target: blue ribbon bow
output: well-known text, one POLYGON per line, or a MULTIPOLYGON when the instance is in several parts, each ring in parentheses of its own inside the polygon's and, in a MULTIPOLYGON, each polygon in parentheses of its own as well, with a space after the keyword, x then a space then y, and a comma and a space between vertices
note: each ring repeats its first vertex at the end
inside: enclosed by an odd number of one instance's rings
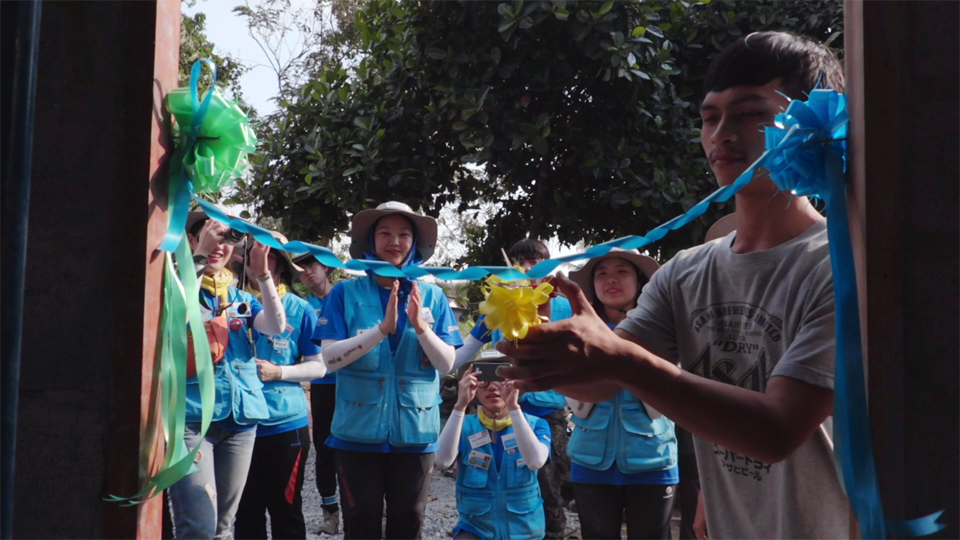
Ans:
POLYGON ((834 454, 841 471, 841 481, 859 523, 861 538, 884 538, 888 536, 925 536, 943 529, 944 525, 936 522, 943 511, 910 521, 886 521, 883 515, 872 447, 863 368, 858 293, 845 194, 846 144, 848 117, 845 97, 833 90, 818 89, 811 92, 807 101, 794 100, 783 114, 777 115, 774 125, 766 128, 766 146, 771 149, 764 164, 778 188, 804 196, 816 197, 825 201, 835 300, 836 350, 834 404, 834 454))

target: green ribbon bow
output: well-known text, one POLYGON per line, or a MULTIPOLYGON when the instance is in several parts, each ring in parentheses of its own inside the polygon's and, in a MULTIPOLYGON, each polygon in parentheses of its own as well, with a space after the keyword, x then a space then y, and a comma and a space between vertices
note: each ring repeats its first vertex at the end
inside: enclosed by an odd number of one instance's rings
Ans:
MULTIPOLYGON (((241 175, 248 163, 247 154, 256 150, 257 139, 247 117, 234 101, 226 100, 215 86, 203 95, 204 101, 209 100, 207 110, 191 147, 187 148, 182 158, 182 166, 192 182, 196 193, 215 193, 241 175)), ((178 147, 184 147, 191 135, 179 126, 192 126, 196 112, 193 106, 194 99, 189 87, 174 89, 167 97, 168 107, 176 119, 178 127, 173 128, 178 147)))

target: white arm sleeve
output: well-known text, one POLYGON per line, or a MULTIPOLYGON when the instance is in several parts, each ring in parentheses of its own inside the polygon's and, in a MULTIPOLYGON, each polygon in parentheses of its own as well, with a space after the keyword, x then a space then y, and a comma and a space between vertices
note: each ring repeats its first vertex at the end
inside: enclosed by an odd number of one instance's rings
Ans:
POLYGON ((529 469, 533 470, 537 470, 545 464, 549 456, 549 446, 538 440, 532 428, 527 422, 525 417, 521 410, 511 410, 509 414, 512 420, 513 427, 519 451, 529 469))
POLYGON ((271 277, 268 275, 266 279, 257 281, 261 292, 261 301, 263 309, 256 317, 253 323, 254 329, 258 332, 265 335, 276 335, 280 334, 285 330, 286 324, 286 314, 281 302, 279 294, 271 277))
POLYGON ((453 409, 439 437, 438 442, 440 448, 434 453, 435 461, 435 465, 442 469, 447 469, 451 467, 456 459, 458 454, 460 437, 465 416, 463 412, 453 409))
POLYGON ((304 356, 300 364, 281 366, 281 380, 286 381, 297 382, 310 381, 316 379, 323 378, 327 372, 327 368, 323 361, 322 354, 304 356))
POLYGON ((352 363, 370 351, 387 336, 380 332, 379 325, 371 329, 351 338, 343 340, 326 339, 321 342, 324 360, 328 372, 334 372, 352 363))
POLYGON ((458 369, 471 360, 476 353, 483 345, 483 343, 472 335, 468 334, 464 340, 463 346, 457 349, 454 363, 451 371, 458 369))
POLYGON ((430 327, 422 333, 416 336, 429 361, 441 374, 446 374, 453 368, 455 357, 455 347, 444 342, 430 327))

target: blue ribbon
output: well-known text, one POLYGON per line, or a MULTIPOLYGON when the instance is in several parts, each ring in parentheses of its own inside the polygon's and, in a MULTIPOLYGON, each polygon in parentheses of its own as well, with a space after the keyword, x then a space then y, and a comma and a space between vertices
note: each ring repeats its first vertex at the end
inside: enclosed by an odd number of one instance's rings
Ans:
POLYGON ((863 368, 857 285, 845 195, 846 143, 848 116, 845 97, 835 91, 819 89, 813 91, 806 102, 794 100, 783 114, 777 115, 774 126, 766 128, 766 146, 777 150, 768 156, 765 166, 779 188, 804 196, 819 197, 825 201, 835 300, 836 348, 834 405, 834 453, 841 470, 842 484, 859 523, 861 538, 884 538, 889 534, 893 536, 925 536, 943 529, 944 525, 936 522, 943 511, 910 521, 886 521, 883 515, 872 447, 863 368))
POLYGON ((651 230, 644 236, 628 236, 593 246, 584 252, 542 261, 525 273, 514 268, 505 266, 472 266, 460 271, 445 267, 410 265, 400 269, 384 261, 354 259, 344 264, 330 249, 300 241, 294 241, 284 244, 277 241, 267 230, 237 218, 233 218, 225 214, 216 205, 198 198, 194 198, 208 216, 237 230, 249 234, 262 244, 294 254, 310 253, 322 264, 329 267, 369 272, 386 277, 414 279, 428 275, 444 280, 480 280, 492 274, 506 280, 537 279, 546 277, 561 264, 604 255, 614 248, 633 249, 642 247, 661 239, 671 231, 681 228, 702 215, 712 203, 727 201, 740 189, 752 180, 755 169, 762 166, 770 153, 769 150, 755 163, 739 176, 734 183, 720 188, 683 214, 651 230))
POLYGON ((168 204, 172 205, 168 227, 166 234, 158 249, 164 251, 172 252, 176 249, 182 239, 189 211, 190 201, 194 193, 194 186, 183 164, 184 156, 189 155, 196 143, 208 109, 213 92, 208 92, 201 104, 198 95, 198 82, 204 63, 212 70, 212 82, 211 87, 215 86, 217 75, 216 65, 209 58, 201 58, 194 63, 191 69, 190 88, 193 112, 192 123, 184 144, 176 149, 170 164, 171 169, 168 204))

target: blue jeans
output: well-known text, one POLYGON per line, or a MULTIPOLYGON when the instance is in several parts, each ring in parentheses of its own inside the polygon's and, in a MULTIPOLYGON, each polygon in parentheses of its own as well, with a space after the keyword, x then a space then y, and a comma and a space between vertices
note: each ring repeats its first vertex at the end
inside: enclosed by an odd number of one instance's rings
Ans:
POLYGON ((172 486, 168 490, 176 538, 200 539, 225 538, 230 535, 234 520, 249 470, 256 436, 256 429, 240 432, 223 429, 213 422, 203 440, 199 436, 200 424, 192 423, 186 425, 184 437, 187 448, 192 449, 199 444, 200 448, 195 460, 198 471, 188 475, 172 486))

